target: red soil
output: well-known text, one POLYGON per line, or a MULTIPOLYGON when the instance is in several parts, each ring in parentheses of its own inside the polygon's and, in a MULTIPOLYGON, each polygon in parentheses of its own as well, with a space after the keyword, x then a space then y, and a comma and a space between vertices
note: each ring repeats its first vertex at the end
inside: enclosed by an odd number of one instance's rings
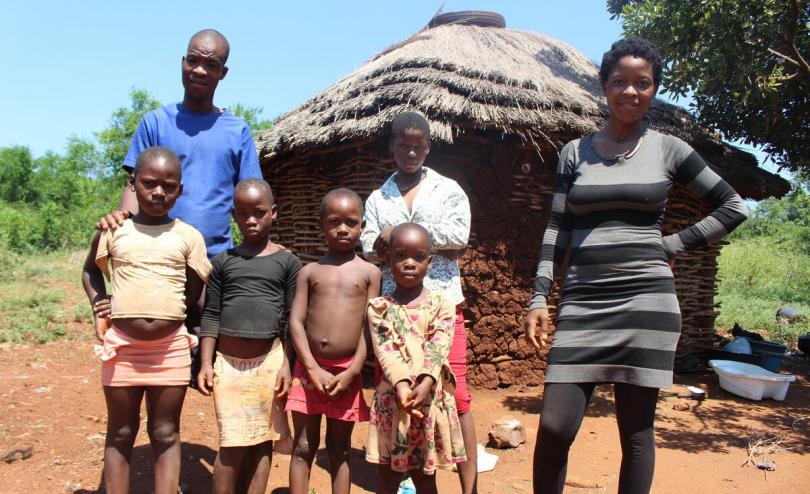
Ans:
MULTIPOLYGON (((810 484, 810 424, 790 429, 794 419, 810 414, 810 384, 807 379, 807 364, 801 363, 795 369, 801 378, 791 386, 786 402, 750 402, 718 390, 716 377, 709 375, 687 381, 705 387, 710 397, 701 403, 689 400, 693 410, 679 411, 672 408, 683 388, 679 386, 663 391, 658 408, 657 435, 657 465, 653 493, 713 492, 806 493, 810 484), (780 431, 790 431, 782 445, 792 449, 768 456, 776 465, 776 471, 766 474, 749 465, 741 467, 747 457, 746 444, 758 432, 774 434, 780 431)), ((33 457, 0 464, 0 491, 5 493, 58 492, 82 493, 96 492, 100 484, 105 421, 105 410, 99 382, 98 363, 93 359, 89 339, 36 346, 0 347, 3 413, 0 417, 0 455, 13 448, 33 446, 33 457)), ((497 390, 474 390, 474 410, 480 442, 484 439, 490 423, 507 414, 518 418, 526 425, 528 442, 511 451, 493 451, 501 457, 494 472, 480 474, 481 493, 530 492, 531 458, 540 404, 540 388, 514 388, 497 390)), ((597 392, 571 454, 568 492, 615 492, 620 455, 610 390, 606 387, 597 392)), ((212 401, 190 390, 183 413, 183 480, 196 492, 210 492, 211 466, 217 449, 217 434, 212 401)), ((374 492, 375 469, 361 458, 367 426, 358 426, 354 438, 354 492, 374 492)), ((142 427, 133 457, 133 493, 150 492, 151 456, 142 427)), ((269 493, 286 493, 288 456, 275 456, 269 493)), ((319 494, 329 493, 324 454, 319 454, 311 485, 319 494)), ((438 473, 439 492, 458 492, 457 478, 450 472, 438 473)))

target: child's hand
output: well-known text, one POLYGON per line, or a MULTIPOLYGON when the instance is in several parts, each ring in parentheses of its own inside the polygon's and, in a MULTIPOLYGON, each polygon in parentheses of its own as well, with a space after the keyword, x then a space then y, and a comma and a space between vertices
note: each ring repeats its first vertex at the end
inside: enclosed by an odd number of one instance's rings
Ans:
POLYGON ((411 409, 409 398, 411 391, 409 382, 403 380, 396 383, 395 387, 395 391, 397 406, 401 409, 410 413, 410 407, 411 409))
POLYGON ((356 376, 357 375, 347 369, 341 372, 333 378, 331 382, 327 386, 327 392, 330 398, 334 398, 342 394, 349 388, 356 376))
POLYGON ((413 387, 409 394, 408 398, 411 404, 411 414, 416 417, 420 418, 424 417, 424 413, 422 410, 430 405, 431 398, 434 382, 433 378, 429 376, 422 376, 421 380, 413 387))
POLYGON ((108 296, 99 298, 92 304, 92 310, 94 315, 99 318, 109 318, 111 314, 111 298, 108 296))
POLYGON ((274 389, 276 399, 281 400, 286 399, 291 385, 291 374, 289 366, 285 358, 285 360, 278 372, 274 389))
POLYGON ((307 370, 308 377, 311 383, 317 390, 325 395, 329 394, 328 387, 334 378, 333 374, 325 370, 319 366, 315 366, 315 368, 311 370, 307 370))
POLYGON ((109 318, 94 317, 94 323, 96 335, 98 341, 103 342, 105 334, 110 327, 111 322, 109 318))
POLYGON ((199 392, 206 396, 210 396, 213 391, 213 380, 214 374, 212 366, 210 363, 203 363, 197 377, 197 383, 199 392))

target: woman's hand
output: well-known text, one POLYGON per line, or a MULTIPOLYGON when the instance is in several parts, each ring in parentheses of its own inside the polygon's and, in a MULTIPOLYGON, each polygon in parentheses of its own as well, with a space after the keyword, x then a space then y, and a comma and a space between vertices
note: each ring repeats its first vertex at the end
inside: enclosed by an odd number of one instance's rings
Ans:
POLYGON ((386 259, 390 238, 391 233, 395 227, 389 226, 383 229, 380 233, 376 240, 374 241, 373 248, 380 259, 386 259))
POLYGON ((537 308, 529 311, 526 316, 525 321, 524 335, 527 341, 539 352, 546 344, 546 335, 548 330, 549 318, 549 313, 547 308, 537 308), (538 328, 540 333, 538 339, 538 328))

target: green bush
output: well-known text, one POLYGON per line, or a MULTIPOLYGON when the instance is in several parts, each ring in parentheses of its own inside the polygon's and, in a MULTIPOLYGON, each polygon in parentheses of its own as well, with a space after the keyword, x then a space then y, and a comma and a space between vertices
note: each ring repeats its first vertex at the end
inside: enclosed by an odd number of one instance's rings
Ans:
MULTIPOLYGON (((74 136, 69 138, 62 155, 50 151, 35 159, 28 148, 23 146, 0 147, 0 245, 17 253, 31 253, 64 249, 83 248, 89 244, 95 222, 103 215, 116 208, 127 176, 121 167, 138 124, 145 113, 161 105, 145 90, 132 89, 129 105, 117 108, 112 113, 109 126, 95 134, 93 140, 74 136)), ((246 121, 254 134, 270 127, 272 121, 260 118, 261 108, 238 104, 232 106, 234 113, 246 121)))
POLYGON ((778 309, 787 305, 797 308, 805 317, 810 316, 810 256, 796 243, 776 243, 766 237, 750 237, 735 240, 723 248, 718 259, 719 290, 717 299, 720 304, 720 314, 717 320, 717 328, 728 330, 736 322, 748 330, 757 331, 773 340, 785 342, 794 346, 799 336, 810 331, 810 323, 807 319, 802 323, 786 326, 776 323, 775 316, 778 309))

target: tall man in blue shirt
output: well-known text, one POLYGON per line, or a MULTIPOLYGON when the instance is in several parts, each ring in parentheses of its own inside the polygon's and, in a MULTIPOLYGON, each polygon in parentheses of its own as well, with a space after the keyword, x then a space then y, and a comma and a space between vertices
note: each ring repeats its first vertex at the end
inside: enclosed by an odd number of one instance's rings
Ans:
MULTIPOLYGON (((235 184, 246 178, 262 178, 254 144, 247 124, 227 110, 216 107, 213 101, 217 85, 229 73, 226 64, 229 53, 229 42, 220 32, 207 28, 193 35, 181 63, 184 97, 181 103, 171 104, 147 113, 140 122, 123 165, 128 171, 132 170, 139 154, 150 146, 164 146, 174 151, 181 159, 184 190, 171 211, 171 215, 197 228, 205 238, 209 259, 231 246, 230 213, 235 184)), ((101 229, 116 228, 137 210, 134 191, 130 185, 123 192, 118 210, 101 219, 97 227, 101 229)))

